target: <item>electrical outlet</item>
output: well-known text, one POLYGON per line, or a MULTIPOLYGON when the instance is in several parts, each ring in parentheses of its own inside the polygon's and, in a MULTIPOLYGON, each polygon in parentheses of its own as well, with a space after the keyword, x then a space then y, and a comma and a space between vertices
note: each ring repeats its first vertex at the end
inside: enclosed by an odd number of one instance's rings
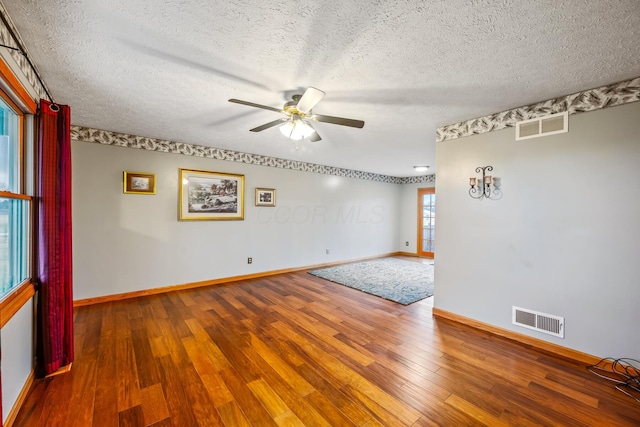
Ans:
POLYGON ((327 255, 328 253, 329 255, 330 251, 327 247, 326 252, 327 255))
POLYGON ((405 246, 409 246, 409 242, 407 240, 405 243, 405 246))
POLYGON ((249 264, 252 264, 252 257, 249 257, 247 260, 248 265, 249 264))

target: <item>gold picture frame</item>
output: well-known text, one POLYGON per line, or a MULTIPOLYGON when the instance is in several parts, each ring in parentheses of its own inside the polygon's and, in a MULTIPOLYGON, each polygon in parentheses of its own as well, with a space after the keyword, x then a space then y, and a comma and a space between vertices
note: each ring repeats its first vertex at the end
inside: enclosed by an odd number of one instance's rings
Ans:
POLYGON ((179 169, 179 220, 244 220, 244 175, 208 171, 185 169, 179 169))
POLYGON ((123 171, 123 192, 126 194, 144 194, 151 195, 156 194, 156 175, 151 173, 133 172, 123 171))
POLYGON ((255 188, 255 206, 275 207, 276 199, 276 190, 271 188, 255 188))

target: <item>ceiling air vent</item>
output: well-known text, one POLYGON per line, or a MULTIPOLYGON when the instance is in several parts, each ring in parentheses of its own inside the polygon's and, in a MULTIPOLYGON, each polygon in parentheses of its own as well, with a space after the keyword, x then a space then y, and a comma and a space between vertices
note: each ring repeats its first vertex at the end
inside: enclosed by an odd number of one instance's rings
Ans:
POLYGON ((558 337, 564 338, 564 318, 562 317, 546 314, 531 310, 513 306, 512 309, 512 323, 515 325, 538 331, 558 337))
POLYGON ((516 140, 521 140, 568 132, 568 112, 563 112, 527 120, 516 123, 516 140))

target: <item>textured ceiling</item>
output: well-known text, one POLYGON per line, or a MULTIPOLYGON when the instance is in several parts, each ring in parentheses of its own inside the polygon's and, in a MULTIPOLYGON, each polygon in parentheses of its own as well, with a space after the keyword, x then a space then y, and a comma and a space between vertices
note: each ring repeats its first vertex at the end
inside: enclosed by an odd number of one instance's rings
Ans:
POLYGON ((56 102, 72 106, 72 124, 89 127, 396 176, 414 176, 412 165, 429 164, 435 172, 435 131, 436 127, 640 76, 640 3, 636 0, 507 0, 385 1, 305 0, 165 0, 68 0, 64 1, 2 0, 56 102), (295 93, 300 93, 309 85, 325 90, 327 96, 314 108, 315 113, 365 120, 363 130, 318 122, 315 127, 324 140, 295 144, 281 135, 276 127, 254 134, 249 129, 278 118, 277 113, 226 102, 233 97, 279 108, 295 93))

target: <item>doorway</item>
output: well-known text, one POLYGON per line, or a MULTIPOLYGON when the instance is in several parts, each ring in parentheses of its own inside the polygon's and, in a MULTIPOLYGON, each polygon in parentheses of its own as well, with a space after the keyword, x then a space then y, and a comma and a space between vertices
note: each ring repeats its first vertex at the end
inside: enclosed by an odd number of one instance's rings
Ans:
POLYGON ((436 201, 435 196, 435 188, 424 188, 418 190, 418 257, 434 258, 435 219, 435 207, 436 201))

